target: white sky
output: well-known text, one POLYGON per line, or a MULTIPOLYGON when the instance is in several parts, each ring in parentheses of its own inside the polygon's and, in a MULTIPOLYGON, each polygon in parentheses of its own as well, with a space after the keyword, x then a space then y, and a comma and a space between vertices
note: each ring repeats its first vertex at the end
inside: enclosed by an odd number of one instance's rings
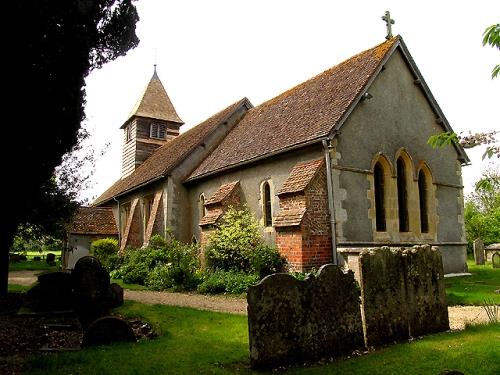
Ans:
MULTIPOLYGON (((110 142, 107 153, 98 160, 93 178, 94 188, 82 194, 88 198, 95 198, 120 177, 122 132, 119 128, 124 121, 151 77, 156 54, 158 73, 177 112, 186 124, 180 128, 183 132, 244 96, 257 105, 306 80, 351 56, 384 41, 386 29, 381 17, 387 9, 396 22, 392 31, 402 36, 433 94, 450 123, 456 132, 500 129, 499 112, 500 77, 492 81, 490 74, 494 65, 500 63, 499 51, 481 45, 482 33, 486 27, 500 21, 500 0, 454 1, 423 0, 417 1, 361 0, 356 1, 232 0, 185 0, 179 1, 141 0, 136 3, 141 19, 136 27, 141 44, 125 56, 92 73, 87 79, 87 124, 93 136, 93 145, 98 149, 110 142)), ((469 192, 487 164, 481 161, 482 150, 468 151, 473 165, 463 169, 465 192, 469 192)))

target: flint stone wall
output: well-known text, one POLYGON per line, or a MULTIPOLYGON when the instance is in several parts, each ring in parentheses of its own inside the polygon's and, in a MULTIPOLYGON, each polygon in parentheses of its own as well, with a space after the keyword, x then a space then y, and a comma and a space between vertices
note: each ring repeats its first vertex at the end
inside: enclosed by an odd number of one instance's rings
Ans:
POLYGON ((302 361, 311 361, 345 354, 363 346, 363 336, 361 315, 359 305, 359 291, 352 272, 344 273, 339 267, 332 265, 321 266, 318 276, 300 281, 287 274, 276 274, 268 276, 256 285, 249 288, 247 295, 250 354, 251 364, 253 368, 272 367, 302 361))
POLYGON ((393 249, 385 248, 363 251, 359 260, 363 322, 366 346, 374 346, 393 342, 449 329, 449 324, 444 285, 444 277, 441 254, 438 248, 425 245, 414 247, 410 249, 393 249))

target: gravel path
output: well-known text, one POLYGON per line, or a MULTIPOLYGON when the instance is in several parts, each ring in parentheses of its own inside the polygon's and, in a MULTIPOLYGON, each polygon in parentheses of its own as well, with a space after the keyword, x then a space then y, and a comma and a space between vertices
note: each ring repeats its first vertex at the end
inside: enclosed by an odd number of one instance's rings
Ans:
MULTIPOLYGON (((128 300, 132 300, 147 304, 161 304, 195 308, 205 310, 246 315, 247 307, 246 299, 236 297, 224 296, 211 296, 194 294, 163 292, 144 291, 124 290, 124 298, 128 300)), ((448 308, 450 324, 450 329, 463 329, 466 323, 480 323, 488 321, 486 311, 481 306, 453 306, 448 308)), ((14 271, 9 273, 9 283, 24 285, 30 285, 37 280, 35 274, 40 271, 14 271)))
POLYGON ((8 280, 9 284, 15 284, 20 285, 29 286, 37 281, 37 277, 36 275, 44 271, 11 271, 10 273, 9 271, 9 276, 8 280))
POLYGON ((142 291, 124 290, 124 298, 128 300, 132 300, 147 304, 161 304, 195 308, 204 310, 240 314, 246 314, 247 310, 247 304, 246 299, 236 297, 215 295, 214 296, 195 294, 164 292, 142 291))
MULTIPOLYGON (((246 299, 234 297, 222 296, 210 296, 195 294, 189 294, 165 292, 137 291, 125 290, 125 299, 132 300, 147 304, 162 304, 196 308, 199 309, 246 315, 247 307, 246 299)), ((448 308, 450 324, 450 328, 456 330, 464 329, 466 323, 470 323, 474 324, 487 322, 488 318, 485 310, 480 306, 453 306, 448 308)))

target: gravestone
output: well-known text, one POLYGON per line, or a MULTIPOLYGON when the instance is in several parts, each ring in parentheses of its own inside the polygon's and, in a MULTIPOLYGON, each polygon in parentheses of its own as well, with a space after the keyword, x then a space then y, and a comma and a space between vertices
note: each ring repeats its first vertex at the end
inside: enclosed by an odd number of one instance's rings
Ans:
POLYGON ((69 273, 61 272, 50 272, 38 276, 38 283, 26 293, 26 299, 28 306, 35 311, 40 312, 70 310, 72 306, 72 295, 71 276, 69 273))
POLYGON ((49 265, 55 265, 55 254, 51 253, 48 253, 46 256, 46 263, 49 265))
POLYGON ((89 256, 85 256, 78 260, 71 274, 73 287, 74 309, 84 327, 88 326, 90 323, 98 318, 109 314, 109 308, 108 299, 110 284, 110 278, 108 273, 96 258, 89 256))
POLYGON ((276 274, 268 276, 254 286, 250 286, 247 293, 249 340, 251 367, 256 368, 271 368, 300 361, 312 361, 347 354, 363 346, 363 335, 359 302, 359 290, 351 270, 345 273, 338 267, 333 265, 322 266, 317 277, 312 276, 302 282, 287 274, 276 274))
POLYGON ((484 265, 485 261, 484 254, 484 244, 482 240, 480 239, 476 239, 473 243, 473 247, 475 263, 477 265, 484 265))
POLYGON ((492 264, 493 268, 500 268, 500 253, 496 252, 498 253, 494 253, 492 257, 492 264))
POLYGON ((114 316, 105 316, 93 321, 89 326, 85 332, 82 341, 82 347, 96 346, 101 345, 108 345, 117 342, 135 342, 136 340, 135 334, 129 324, 121 318, 114 316))

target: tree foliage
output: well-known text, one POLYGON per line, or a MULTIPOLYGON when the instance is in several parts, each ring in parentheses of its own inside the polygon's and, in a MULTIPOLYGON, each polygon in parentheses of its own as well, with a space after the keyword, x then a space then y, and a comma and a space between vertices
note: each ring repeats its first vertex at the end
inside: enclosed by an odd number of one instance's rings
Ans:
POLYGON ((239 271, 255 273, 263 277, 269 274, 281 271, 284 266, 285 262, 276 248, 264 244, 259 225, 256 219, 245 205, 244 207, 229 207, 222 218, 215 231, 211 236, 207 247, 205 251, 205 256, 207 265, 211 270, 234 271, 239 271))
POLYGON ((500 174, 498 170, 490 170, 484 173, 482 177, 476 185, 476 190, 466 198, 465 211, 465 224, 469 247, 475 239, 480 238, 487 244, 500 242, 500 174))
MULTIPOLYGON (((497 23, 486 28, 483 34, 483 46, 489 45, 493 48, 500 50, 500 23, 497 23)), ((492 69, 492 78, 496 78, 500 73, 500 65, 498 64, 492 69)))
POLYGON ((17 0, 5 3, 4 14, 16 22, 10 27, 4 48, 10 57, 4 61, 4 71, 8 72, 10 79, 5 84, 7 118, 14 119, 4 123, 3 134, 4 172, 3 179, 6 183, 3 190, 7 200, 8 217, 2 229, 0 256, 0 295, 7 290, 8 250, 19 224, 37 220, 41 224, 52 206, 56 209, 59 191, 54 175, 55 168, 61 164, 64 155, 76 144, 81 123, 84 118, 85 92, 85 78, 92 69, 101 67, 105 63, 123 55, 139 43, 134 29, 139 16, 131 0, 17 0))

